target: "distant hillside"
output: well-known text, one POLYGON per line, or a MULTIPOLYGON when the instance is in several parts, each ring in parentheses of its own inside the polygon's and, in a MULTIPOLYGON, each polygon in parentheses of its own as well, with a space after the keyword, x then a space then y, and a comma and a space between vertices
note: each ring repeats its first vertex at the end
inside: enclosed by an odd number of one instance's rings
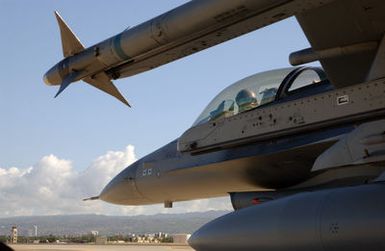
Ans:
POLYGON ((207 212, 202 212, 179 214, 161 214, 146 216, 116 216, 94 215, 68 215, 46 216, 28 216, 22 217, 0 218, 0 235, 9 235, 12 226, 17 225, 20 235, 28 236, 33 234, 33 227, 35 224, 38 228, 38 235, 46 235, 50 234, 57 235, 73 235, 86 234, 93 230, 99 231, 100 235, 124 234, 133 233, 137 234, 144 233, 154 233, 158 232, 173 233, 191 233, 204 224, 229 212, 226 211, 209 211, 207 212))

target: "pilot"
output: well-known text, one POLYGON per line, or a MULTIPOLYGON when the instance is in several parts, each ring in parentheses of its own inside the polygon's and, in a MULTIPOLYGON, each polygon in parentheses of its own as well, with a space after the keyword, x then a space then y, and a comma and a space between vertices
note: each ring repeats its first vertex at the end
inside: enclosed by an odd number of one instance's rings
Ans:
POLYGON ((257 101, 255 93, 251 91, 246 89, 243 89, 239 91, 235 99, 237 104, 239 108, 239 112, 243 112, 254 108, 258 106, 258 101, 257 101))
POLYGON ((277 88, 273 88, 275 87, 271 88, 267 88, 263 91, 259 93, 263 95, 262 96, 260 104, 261 105, 272 102, 274 101, 277 93, 277 88))
POLYGON ((210 113, 210 118, 211 120, 219 118, 225 116, 223 117, 228 117, 234 115, 234 101, 232 100, 224 100, 218 105, 217 109, 211 112, 210 113))

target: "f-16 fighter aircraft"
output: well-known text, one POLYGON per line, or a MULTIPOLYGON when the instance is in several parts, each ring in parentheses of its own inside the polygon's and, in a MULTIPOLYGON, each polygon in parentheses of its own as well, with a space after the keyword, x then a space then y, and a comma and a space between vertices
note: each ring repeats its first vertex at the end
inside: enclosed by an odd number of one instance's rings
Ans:
POLYGON ((86 49, 57 13, 62 38, 64 59, 45 74, 45 82, 50 85, 60 85, 59 93, 71 83, 82 80, 114 96, 123 102, 129 104, 113 85, 111 79, 127 77, 153 68, 294 15, 297 19, 312 47, 291 53, 289 60, 293 66, 319 60, 322 67, 292 67, 255 74, 235 83, 218 94, 196 120, 192 127, 175 140, 127 167, 106 186, 99 196, 90 198, 125 205, 140 205, 161 203, 170 208, 174 202, 202 198, 230 195, 234 211, 207 224, 193 234, 188 243, 198 251, 221 250, 308 251, 331 250, 347 251, 358 250, 385 250, 385 14, 385 2, 380 0, 206 0, 194 0, 86 49))

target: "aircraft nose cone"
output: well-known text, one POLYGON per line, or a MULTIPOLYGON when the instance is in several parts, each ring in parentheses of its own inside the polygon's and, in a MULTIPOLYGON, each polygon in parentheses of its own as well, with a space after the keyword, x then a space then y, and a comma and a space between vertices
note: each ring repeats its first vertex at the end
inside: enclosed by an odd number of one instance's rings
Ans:
POLYGON ((108 183, 99 196, 100 199, 106 202, 123 205, 136 205, 141 204, 147 202, 139 193, 136 186, 135 180, 135 176, 137 167, 135 166, 130 166, 125 169, 108 183))
POLYGON ((120 177, 118 176, 117 176, 110 181, 102 191, 100 195, 99 196, 100 199, 107 202, 115 204, 122 204, 121 201, 125 198, 122 198, 129 188, 126 183, 128 183, 128 180, 126 181, 120 177))

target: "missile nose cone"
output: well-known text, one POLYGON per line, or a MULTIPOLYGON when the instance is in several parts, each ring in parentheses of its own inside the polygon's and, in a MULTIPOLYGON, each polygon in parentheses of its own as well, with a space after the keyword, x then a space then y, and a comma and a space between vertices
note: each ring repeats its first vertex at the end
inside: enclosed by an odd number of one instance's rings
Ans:
POLYGON ((48 85, 50 84, 49 80, 48 79, 47 74, 48 73, 44 74, 43 79, 44 83, 48 85))
POLYGON ((50 85, 60 85, 62 83, 62 79, 60 75, 58 69, 57 71, 57 66, 54 66, 44 74, 43 79, 45 83, 45 84, 50 85))
POLYGON ((45 75, 44 73, 43 79, 45 84, 48 85, 52 85, 51 81, 49 79, 48 74, 47 76, 48 71, 45 75))

